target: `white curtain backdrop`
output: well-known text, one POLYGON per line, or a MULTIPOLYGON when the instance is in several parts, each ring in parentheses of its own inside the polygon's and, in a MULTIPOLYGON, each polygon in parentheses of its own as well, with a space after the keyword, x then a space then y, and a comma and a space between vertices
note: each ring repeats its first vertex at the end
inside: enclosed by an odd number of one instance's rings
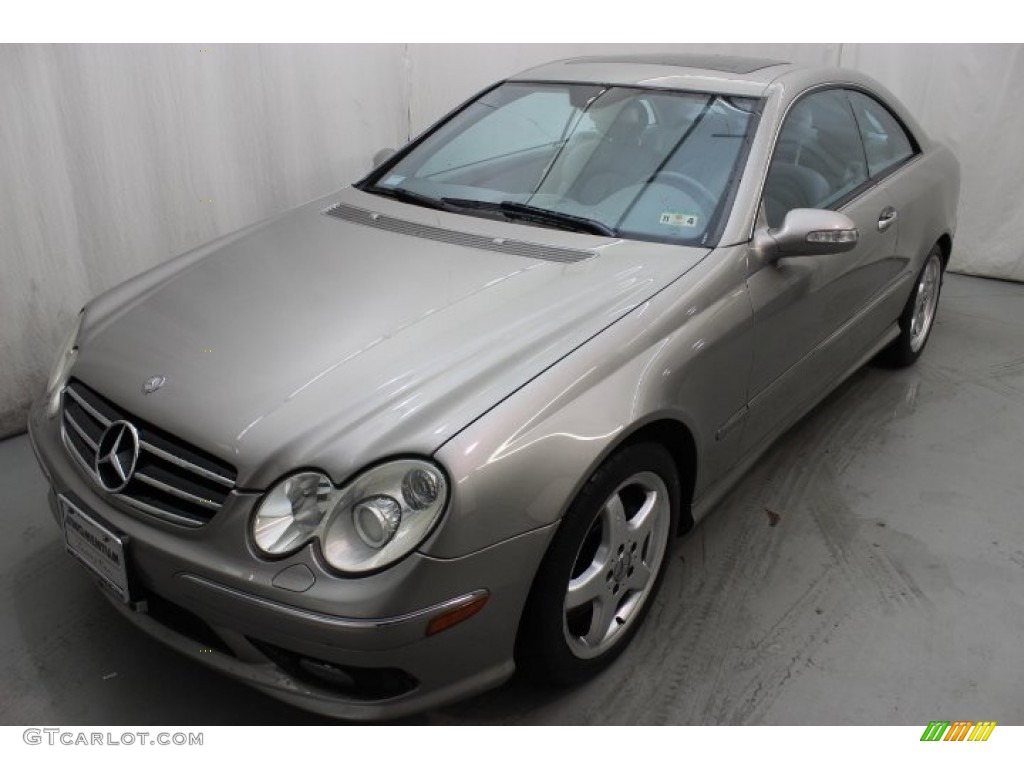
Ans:
POLYGON ((1024 281, 1024 250, 1016 233, 1024 226, 1024 200, 1017 190, 1024 175, 1024 47, 977 45, 760 44, 756 45, 395 45, 323 46, 0 46, 0 363, 0 437, 23 430, 28 402, 39 390, 64 328, 86 300, 129 276, 216 237, 346 185, 367 171, 375 149, 398 145, 488 83, 549 59, 613 50, 699 50, 775 57, 803 63, 850 66, 876 76, 903 100, 933 137, 950 145, 959 156, 963 173, 959 230, 951 266, 954 271, 1024 281))
POLYGON ((962 176, 959 224, 951 267, 953 271, 1024 282, 1024 48, 1019 45, 845 45, 841 51, 841 64, 876 77, 895 93, 917 117, 930 136, 948 145, 960 159, 962 176))
POLYGON ((132 275, 212 239, 334 190, 365 173, 375 148, 398 144, 407 137, 407 111, 404 98, 405 46, 148 46, 102 45, 36 46, 0 46, 0 436, 24 430, 28 404, 44 385, 50 363, 70 322, 88 299, 132 275))

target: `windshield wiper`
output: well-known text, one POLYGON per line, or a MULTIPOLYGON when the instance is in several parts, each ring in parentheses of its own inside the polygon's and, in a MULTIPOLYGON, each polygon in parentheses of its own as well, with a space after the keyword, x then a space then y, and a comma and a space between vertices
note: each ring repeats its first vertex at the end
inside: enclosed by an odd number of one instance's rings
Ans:
POLYGON ((502 201, 498 206, 502 212, 512 217, 560 226, 571 230, 612 237, 616 236, 615 230, 596 220, 513 201, 502 201))
POLYGON ((367 187, 365 191, 417 205, 450 212, 465 212, 469 210, 484 210, 499 213, 510 219, 530 220, 539 223, 557 226, 564 229, 612 237, 616 236, 615 230, 598 221, 584 217, 534 206, 514 201, 504 201, 498 202, 447 197, 437 198, 398 187, 375 187, 367 187))
POLYGON ((500 214, 502 213, 501 208, 502 203, 493 201, 451 197, 441 197, 441 201, 448 205, 453 209, 465 209, 491 211, 500 214))
POLYGON ((459 207, 449 204, 445 199, 439 199, 420 193, 397 187, 384 187, 375 186, 364 188, 366 192, 429 208, 453 212, 457 211, 459 207))
POLYGON ((457 210, 475 209, 497 212, 508 218, 515 218, 553 225, 573 231, 578 231, 607 236, 616 236, 615 230, 598 221, 584 217, 534 206, 516 201, 491 201, 444 197, 442 201, 457 210))

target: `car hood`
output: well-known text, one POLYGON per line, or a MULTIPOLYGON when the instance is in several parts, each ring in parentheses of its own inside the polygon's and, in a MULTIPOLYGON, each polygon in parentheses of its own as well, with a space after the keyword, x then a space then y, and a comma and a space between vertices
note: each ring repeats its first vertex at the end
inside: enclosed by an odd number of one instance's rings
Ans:
POLYGON ((373 196, 352 189, 306 205, 130 282, 91 306, 73 374, 130 412, 238 466, 238 487, 260 489, 297 467, 322 467, 339 482, 364 465, 393 454, 429 454, 473 420, 691 268, 708 250, 602 238, 432 211, 373 196), (573 263, 560 263, 390 231, 322 215, 324 205, 340 201, 434 229, 593 250, 595 257, 573 263), (166 376, 164 387, 146 396, 141 386, 150 376, 166 376))

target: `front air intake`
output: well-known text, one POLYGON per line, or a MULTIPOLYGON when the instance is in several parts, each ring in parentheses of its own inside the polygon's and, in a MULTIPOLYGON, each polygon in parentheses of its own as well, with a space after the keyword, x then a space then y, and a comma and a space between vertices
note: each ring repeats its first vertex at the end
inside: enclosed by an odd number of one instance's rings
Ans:
POLYGON ((593 258, 597 253, 587 250, 552 246, 514 239, 488 236, 443 228, 410 221, 345 204, 339 203, 324 209, 323 214, 353 223, 413 237, 422 238, 472 248, 561 263, 574 263, 593 258))

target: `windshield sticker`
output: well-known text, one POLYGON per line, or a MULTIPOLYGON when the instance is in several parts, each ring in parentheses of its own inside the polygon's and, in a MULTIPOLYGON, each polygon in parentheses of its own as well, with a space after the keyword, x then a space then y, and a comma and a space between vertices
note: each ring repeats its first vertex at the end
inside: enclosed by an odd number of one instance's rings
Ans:
POLYGON ((391 187, 399 184, 406 178, 402 175, 397 174, 393 174, 381 182, 381 186, 391 187))
POLYGON ((698 226, 698 215, 690 213, 666 211, 661 214, 659 223, 666 226, 685 228, 693 228, 698 226))

